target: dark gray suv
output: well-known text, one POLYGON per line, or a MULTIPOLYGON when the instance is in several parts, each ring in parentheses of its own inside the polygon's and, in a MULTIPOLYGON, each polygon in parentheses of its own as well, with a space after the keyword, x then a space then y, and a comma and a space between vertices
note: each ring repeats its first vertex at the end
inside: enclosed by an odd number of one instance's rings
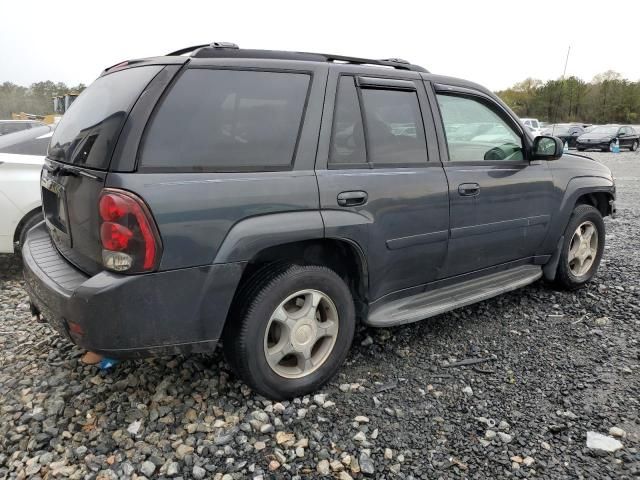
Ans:
POLYGON ((211 352, 220 341, 233 370, 255 390, 271 398, 286 398, 313 391, 333 377, 348 352, 357 322, 384 328, 419 320, 527 285, 543 277, 566 288, 579 288, 596 273, 605 245, 604 216, 614 213, 615 185, 609 169, 592 159, 562 153, 562 143, 555 137, 531 138, 516 116, 492 92, 470 82, 434 74, 400 59, 376 60, 317 54, 239 49, 233 45, 217 43, 185 49, 163 57, 129 61, 107 69, 72 105, 53 134, 41 180, 45 221, 30 231, 23 250, 26 282, 33 309, 73 343, 112 357, 129 358, 168 353, 211 352))

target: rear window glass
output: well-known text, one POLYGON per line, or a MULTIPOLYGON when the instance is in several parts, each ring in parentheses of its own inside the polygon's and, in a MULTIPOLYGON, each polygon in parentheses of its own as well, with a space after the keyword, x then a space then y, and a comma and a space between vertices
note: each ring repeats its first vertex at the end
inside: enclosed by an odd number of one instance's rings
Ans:
POLYGON ((53 126, 37 126, 26 130, 5 135, 0 138, 0 153, 5 153, 22 155, 45 156, 47 152, 47 148, 52 136, 53 126))
POLYGON ((30 124, 26 122, 0 122, 0 135, 4 135, 12 133, 21 131, 30 128, 30 124))
POLYGON ((120 131, 128 113, 143 90, 152 79, 162 68, 161 66, 145 66, 132 68, 109 74, 99 78, 76 99, 60 121, 51 140, 48 154, 49 158, 62 162, 99 169, 107 168, 120 131))
POLYGON ((310 74, 253 71, 199 69, 190 69, 182 75, 158 109, 147 132, 140 159, 142 168, 179 171, 230 171, 253 170, 282 170, 291 166, 303 115, 310 78, 310 74))

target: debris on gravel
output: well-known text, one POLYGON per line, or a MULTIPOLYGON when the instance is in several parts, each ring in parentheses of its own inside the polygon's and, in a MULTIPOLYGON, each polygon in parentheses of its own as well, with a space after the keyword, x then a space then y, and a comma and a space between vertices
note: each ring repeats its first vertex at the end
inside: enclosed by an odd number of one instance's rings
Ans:
POLYGON ((587 437, 586 444, 588 448, 597 450, 601 450, 607 452, 614 452, 622 448, 623 448, 623 444, 618 440, 617 440, 612 437, 608 436, 595 432, 587 431, 587 437))
POLYGON ((543 282, 418 323, 387 329, 359 329, 348 357, 338 376, 319 393, 276 403, 255 394, 232 375, 219 350, 210 355, 180 356, 121 362, 107 372, 78 362, 83 352, 58 336, 45 324, 32 322, 18 257, 0 254, 0 478, 69 478, 73 479, 162 478, 233 480, 336 478, 343 480, 369 478, 400 479, 461 478, 595 478, 630 479, 640 475, 640 215, 640 154, 589 154, 611 167, 618 182, 618 218, 606 218, 607 234, 605 255, 598 274, 588 286, 575 292, 557 291, 543 282))

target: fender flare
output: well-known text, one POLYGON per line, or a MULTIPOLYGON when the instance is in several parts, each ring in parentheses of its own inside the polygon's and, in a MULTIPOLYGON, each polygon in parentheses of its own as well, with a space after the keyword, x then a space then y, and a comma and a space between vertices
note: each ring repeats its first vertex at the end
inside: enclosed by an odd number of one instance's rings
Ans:
POLYGON ((250 261, 255 255, 266 248, 299 241, 320 239, 324 239, 324 226, 321 215, 317 209, 313 211, 301 211, 270 214, 247 218, 235 224, 230 230, 218 250, 212 264, 250 261))
POLYGON ((578 198, 586 194, 595 193, 605 193, 615 197, 615 187, 613 182, 609 179, 604 177, 591 176, 573 177, 564 189, 565 193, 556 212, 552 217, 547 237, 544 242, 544 248, 541 249, 541 253, 547 253, 554 252, 557 247, 557 239, 564 235, 564 232, 578 198))

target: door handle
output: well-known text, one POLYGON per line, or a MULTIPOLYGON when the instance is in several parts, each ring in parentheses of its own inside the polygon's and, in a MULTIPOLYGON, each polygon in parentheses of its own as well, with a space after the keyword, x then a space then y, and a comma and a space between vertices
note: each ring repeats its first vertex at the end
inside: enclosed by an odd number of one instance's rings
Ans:
POLYGON ((363 191, 348 191, 342 192, 337 196, 337 201, 338 205, 346 207, 357 206, 365 204, 367 202, 368 196, 367 192, 363 191))
POLYGON ((480 191, 480 187, 478 183, 463 183, 458 186, 458 191, 459 195, 464 196, 475 196, 479 195, 480 191))

